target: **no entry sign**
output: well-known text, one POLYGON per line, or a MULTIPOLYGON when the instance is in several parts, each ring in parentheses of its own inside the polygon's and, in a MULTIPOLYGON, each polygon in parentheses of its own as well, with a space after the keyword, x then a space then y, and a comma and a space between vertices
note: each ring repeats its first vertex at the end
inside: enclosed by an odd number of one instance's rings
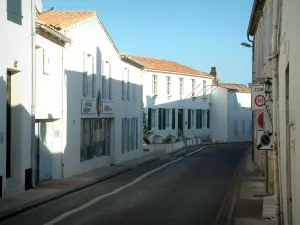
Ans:
POLYGON ((252 100, 251 105, 252 110, 263 110, 264 105, 265 101, 265 96, 263 84, 252 84, 252 89, 251 96, 252 100))
POLYGON ((264 112, 260 112, 257 117, 257 123, 259 127, 259 128, 263 129, 264 127, 264 112))

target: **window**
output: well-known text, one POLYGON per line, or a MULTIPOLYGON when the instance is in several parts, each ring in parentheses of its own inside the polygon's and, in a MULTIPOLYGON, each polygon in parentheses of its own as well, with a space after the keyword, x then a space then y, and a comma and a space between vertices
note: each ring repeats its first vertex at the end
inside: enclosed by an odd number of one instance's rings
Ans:
POLYGON ((171 111, 172 110, 168 109, 167 108, 165 118, 166 122, 166 126, 167 128, 170 127, 170 117, 171 111))
POLYGON ((81 119, 81 150, 80 155, 81 161, 89 160, 95 158, 109 155, 110 152, 109 147, 109 120, 107 119, 81 119))
POLYGON ((192 85, 192 90, 194 93, 195 89, 195 79, 191 79, 192 85))
POLYGON ((129 75, 130 77, 129 69, 128 67, 127 72, 127 88, 126 86, 127 94, 127 100, 130 101, 130 79, 129 75))
POLYGON ((206 86, 207 88, 206 83, 206 81, 204 79, 203 84, 203 95, 206 95, 206 90, 207 92, 206 86))
POLYGON ((191 113, 191 127, 194 128, 195 126, 195 110, 192 110, 191 113))
POLYGON ((238 121, 236 120, 234 120, 234 135, 237 136, 238 134, 238 121))
POLYGON ((127 72, 127 68, 124 68, 122 72, 122 100, 125 100, 126 87, 125 86, 125 81, 126 77, 125 79, 127 72))
POLYGON ((157 75, 153 75, 152 78, 152 93, 153 95, 157 95, 157 75))
POLYGON ((207 128, 210 128, 210 111, 208 108, 207 113, 207 128))
POLYGON ((158 129, 160 130, 164 129, 164 123, 165 119, 164 114, 164 110, 163 108, 159 108, 158 111, 158 129))
POLYGON ((188 129, 191 129, 191 109, 188 109, 188 129))
POLYGON ((106 60, 102 61, 102 98, 105 99, 108 97, 107 94, 108 89, 109 85, 107 87, 107 78, 109 75, 109 61, 104 61, 106 60))
POLYGON ((196 127, 197 129, 201 129, 202 127, 202 109, 197 109, 196 112, 196 127))
POLYGON ((245 136, 246 132, 246 125, 245 120, 242 120, 241 128, 242 130, 242 135, 245 136))
POLYGON ((166 78, 166 92, 167 96, 171 96, 171 78, 172 77, 168 76, 166 78))
POLYGON ((22 10, 22 0, 9 0, 5 1, 7 2, 7 20, 22 26, 22 17, 23 19, 22 10))
POLYGON ((202 110, 202 115, 203 113, 202 117, 202 121, 204 122, 202 122, 204 129, 207 125, 206 116, 206 110, 202 110))
POLYGON ((184 79, 183 78, 179 78, 180 80, 179 84, 180 82, 180 89, 179 87, 180 91, 180 98, 182 98, 184 94, 184 79))
POLYGON ((158 117, 157 113, 157 109, 151 109, 150 107, 150 111, 148 108, 148 123, 149 129, 153 128, 157 128, 157 115, 158 117), (149 111, 151 112, 149 116, 149 111))
POLYGON ((176 111, 174 107, 172 110, 172 129, 175 129, 176 124, 175 126, 176 119, 176 115, 175 117, 176 114, 176 111))

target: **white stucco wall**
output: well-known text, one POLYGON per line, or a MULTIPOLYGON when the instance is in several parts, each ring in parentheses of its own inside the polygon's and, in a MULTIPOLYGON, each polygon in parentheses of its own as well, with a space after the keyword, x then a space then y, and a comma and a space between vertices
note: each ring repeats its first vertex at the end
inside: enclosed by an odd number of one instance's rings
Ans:
POLYGON ((212 118, 211 123, 211 127, 212 139, 216 141, 227 142, 227 120, 228 116, 227 99, 227 89, 219 87, 217 87, 212 93, 212 97, 211 102, 212 100, 211 112, 211 116, 212 118))
POLYGON ((280 47, 279 68, 279 117, 279 134, 280 138, 279 143, 280 165, 281 181, 284 218, 285 224, 288 224, 288 194, 289 184, 291 184, 292 199, 292 214, 293 224, 300 224, 300 217, 299 213, 300 203, 300 178, 297 171, 300 171, 299 159, 300 157, 300 147, 298 139, 300 138, 300 131, 297 127, 300 121, 299 93, 300 80, 299 77, 300 66, 299 62, 300 52, 299 40, 300 34, 299 28, 300 10, 300 2, 296 0, 284 0, 282 6, 282 22, 281 26, 282 43, 280 47), (289 101, 286 101, 286 92, 289 96, 289 101), (288 178, 290 173, 291 177, 291 183, 288 178), (286 71, 289 64, 289 72, 286 71), (289 107, 287 106, 286 102, 289 102, 289 107), (289 91, 287 88, 289 85, 289 91))
POLYGON ((228 142, 251 141, 252 141, 252 133, 251 129, 252 125, 251 102, 251 94, 249 93, 242 93, 228 92, 227 97, 227 101, 228 117, 227 115, 228 123, 227 121, 228 130, 227 135, 228 133, 228 142), (245 128, 243 131, 243 122, 245 124, 245 128), (235 133, 235 129, 237 129, 237 133, 235 133))
POLYGON ((0 1, 0 26, 3 31, 10 31, 8 32, 2 32, 0 39, 0 47, 1 51, 0 56, 0 140, 0 174, 4 185, 3 192, 7 195, 24 189, 25 169, 30 168, 31 166, 30 141, 31 129, 30 117, 31 105, 31 6, 26 1, 22 1, 21 10, 21 14, 14 15, 17 17, 22 15, 22 25, 17 24, 7 20, 7 1, 0 1), (5 187, 6 181, 5 177, 6 153, 6 72, 8 68, 16 71, 12 78, 13 85, 12 90, 12 101, 13 105, 12 114, 12 131, 13 133, 11 141, 12 155, 12 176, 5 191, 5 187), (16 68, 13 64, 16 59, 18 62, 16 68))
MULTIPOLYGON (((175 108, 176 110, 176 124, 173 130, 171 126, 163 130, 159 130, 158 127, 152 129, 153 132, 150 138, 155 135, 158 135, 162 137, 165 137, 169 135, 178 136, 178 113, 177 109, 184 109, 184 119, 186 122, 184 125, 183 132, 185 137, 193 137, 197 136, 199 137, 206 136, 210 135, 210 129, 206 128, 204 123, 202 129, 197 129, 194 127, 188 129, 187 121, 188 121, 187 109, 201 109, 205 110, 210 109, 210 104, 209 106, 212 81, 212 79, 196 76, 190 76, 182 74, 169 73, 165 72, 156 72, 147 70, 143 76, 143 97, 144 109, 145 113, 148 113, 148 108, 158 109, 159 108, 166 108, 170 109, 175 108), (152 75, 157 75, 157 96, 154 100, 152 90, 152 75), (166 79, 167 75, 171 77, 171 96, 168 100, 166 89, 167 84, 166 79), (179 85, 179 78, 184 78, 184 90, 183 99, 180 99, 179 85), (196 96, 198 96, 195 101, 191 101, 192 83, 191 79, 195 79, 195 87, 200 86, 194 91, 196 96), (203 93, 203 88, 202 84, 203 80, 206 80, 207 90, 208 99, 204 101, 201 97, 203 93)), ((172 114, 170 117, 170 125, 172 120, 172 114)))
MULTIPOLYGON (((123 64, 117 52, 108 38, 106 34, 100 25, 96 16, 90 19, 69 28, 65 30, 67 36, 72 39, 73 43, 65 51, 65 61, 66 89, 64 95, 64 113, 63 117, 65 122, 65 128, 63 135, 65 138, 63 159, 64 163, 64 177, 69 176, 87 171, 114 163, 117 163, 123 160, 133 158, 141 155, 141 149, 126 153, 121 154, 121 124, 122 118, 128 116, 132 117, 136 116, 140 118, 141 113, 140 102, 140 97, 137 96, 136 100, 128 101, 123 101, 121 95, 121 85, 123 64), (80 124, 81 118, 100 118, 96 114, 85 115, 81 113, 81 99, 91 100, 95 100, 96 96, 92 97, 92 77, 88 75, 88 95, 84 97, 82 89, 83 85, 83 56, 84 52, 92 55, 95 59, 94 70, 96 74, 96 81, 97 91, 102 89, 101 75, 108 75, 107 67, 103 67, 103 61, 110 61, 111 67, 112 89, 112 99, 105 98, 104 101, 113 103, 113 114, 110 115, 101 113, 101 118, 112 118, 110 137, 111 155, 92 159, 80 162, 80 124), (93 30, 93 35, 88 34, 93 30)), ((136 75, 142 71, 132 70, 134 74, 130 74, 130 81, 138 84, 140 75, 135 78, 136 75)))

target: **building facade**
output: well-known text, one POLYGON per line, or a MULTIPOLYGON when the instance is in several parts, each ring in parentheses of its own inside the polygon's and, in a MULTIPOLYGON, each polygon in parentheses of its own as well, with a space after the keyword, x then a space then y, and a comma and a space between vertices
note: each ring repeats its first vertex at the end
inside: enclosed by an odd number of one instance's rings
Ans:
POLYGON ((33 90, 32 75, 34 75, 34 59, 35 25, 36 13, 41 11, 41 1, 22 1, 9 0, 0 2, 0 25, 2 29, 10 32, 3 32, 0 38, 0 45, 1 49, 0 58, 0 196, 13 194, 19 191, 30 188, 32 182, 31 169, 32 165, 31 156, 32 142, 34 138, 31 131, 32 127, 32 121, 31 114, 34 107, 32 103, 33 90))
POLYGON ((211 123, 211 132, 213 141, 220 142, 237 142, 252 141, 252 124, 251 101, 251 89, 246 86, 241 84, 225 83, 219 83, 212 93, 212 97, 211 104, 212 102, 211 111, 212 120, 211 123))
POLYGON ((299 122, 299 106, 296 93, 298 89, 300 80, 297 75, 300 70, 298 61, 299 49, 298 39, 300 35, 297 22, 299 18, 300 6, 300 2, 295 0, 267 0, 265 1, 254 1, 252 12, 248 29, 248 35, 253 37, 254 56, 253 77, 253 82, 258 83, 264 83, 266 78, 270 78, 272 85, 272 110, 270 119, 272 131, 274 135, 274 148, 273 152, 268 154, 268 158, 273 160, 269 163, 270 167, 265 167, 262 162, 264 158, 260 156, 263 154, 254 149, 256 153, 255 160, 261 167, 269 172, 272 179, 271 186, 275 186, 274 191, 276 200, 278 199, 275 209, 279 209, 276 218, 276 222, 283 224, 300 224, 300 217, 298 211, 300 204, 300 181, 297 173, 300 169, 298 161, 299 157, 299 144, 296 139, 300 137, 299 128, 297 131, 297 126, 299 122))
POLYGON ((150 132, 149 141, 152 143, 160 143, 172 141, 179 137, 196 138, 200 138, 203 140, 211 140, 210 125, 210 96, 213 86, 214 76, 191 68, 181 64, 172 61, 131 55, 126 55, 146 66, 146 68, 143 74, 143 98, 144 112, 146 115, 150 132))
POLYGON ((62 96, 62 127, 53 134, 61 134, 60 151, 49 155, 48 161, 53 161, 52 165, 56 165, 51 178, 67 177, 126 160, 141 156, 142 148, 140 131, 141 127, 141 75, 143 66, 121 57, 118 50, 95 12, 91 11, 57 11, 52 9, 42 13, 38 18, 41 23, 51 26, 71 39, 71 44, 65 48, 63 53, 64 65, 62 96), (93 29, 93 35, 89 34, 93 29))

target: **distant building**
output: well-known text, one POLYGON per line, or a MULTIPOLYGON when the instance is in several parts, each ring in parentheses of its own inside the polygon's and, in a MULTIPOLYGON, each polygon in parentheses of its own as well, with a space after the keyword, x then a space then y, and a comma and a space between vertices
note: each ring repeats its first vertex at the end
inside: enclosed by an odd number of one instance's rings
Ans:
POLYGON ((211 124, 211 131, 212 137, 214 141, 223 142, 235 142, 252 141, 252 122, 251 99, 251 89, 245 85, 232 83, 218 83, 212 94, 211 104, 212 102, 211 111, 211 115, 212 119, 211 124))

